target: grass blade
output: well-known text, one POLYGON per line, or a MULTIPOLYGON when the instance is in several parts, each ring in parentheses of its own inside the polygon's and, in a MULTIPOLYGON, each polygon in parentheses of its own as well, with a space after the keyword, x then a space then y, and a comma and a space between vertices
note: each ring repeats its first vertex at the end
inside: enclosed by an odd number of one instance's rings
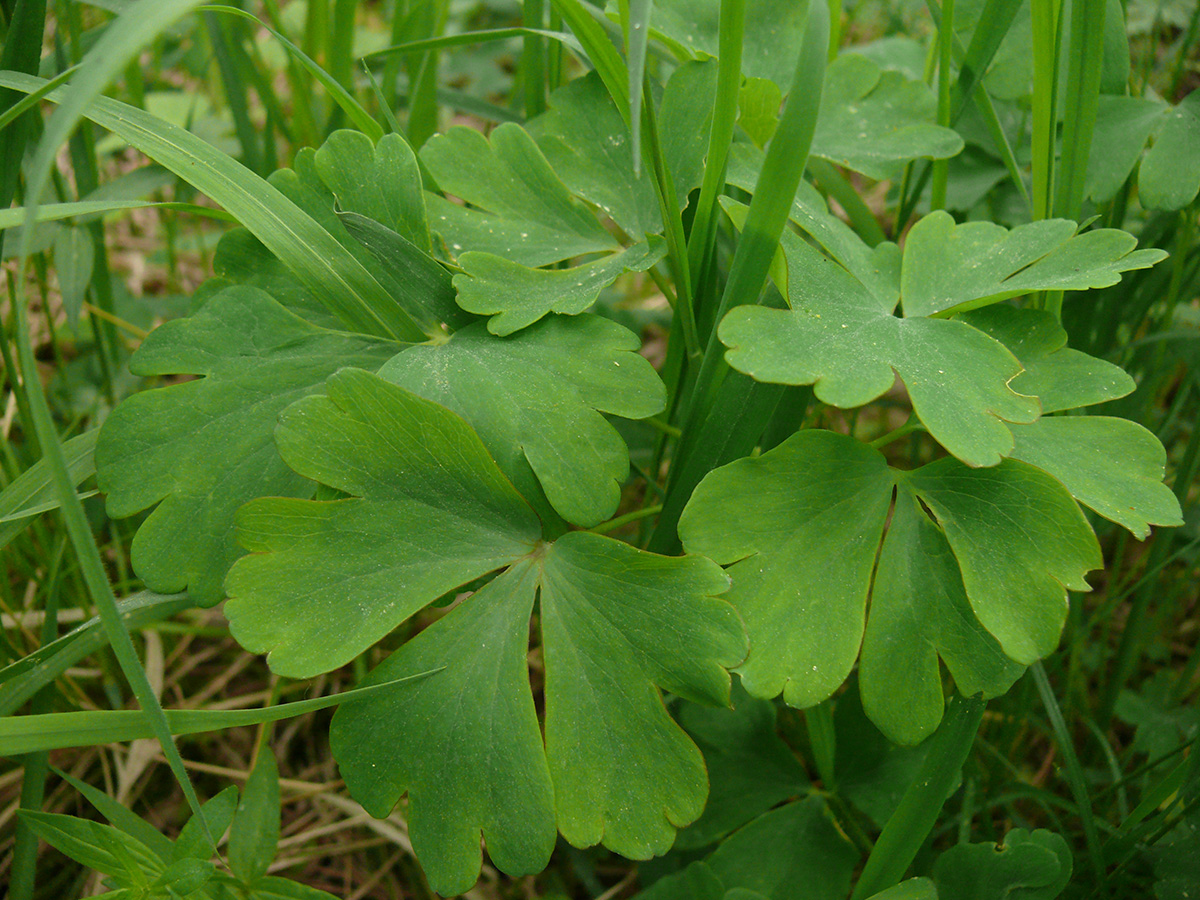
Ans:
MULTIPOLYGON (((48 462, 43 458, 16 478, 0 492, 0 549, 20 533, 34 516, 58 506, 48 462)), ((98 428, 64 442, 63 448, 66 467, 73 482, 72 489, 95 473, 93 454, 98 428)))

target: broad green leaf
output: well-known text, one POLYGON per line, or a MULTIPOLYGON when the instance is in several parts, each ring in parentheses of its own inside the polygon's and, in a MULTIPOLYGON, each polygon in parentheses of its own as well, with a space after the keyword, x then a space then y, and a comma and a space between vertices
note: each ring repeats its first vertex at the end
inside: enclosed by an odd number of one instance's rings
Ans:
POLYGON ((1134 390, 1135 384, 1132 378, 1116 365, 1066 347, 1067 334, 1052 314, 1044 310, 1020 309, 1003 303, 963 313, 957 318, 988 334, 1005 345, 1019 360, 1024 370, 1011 382, 1013 389, 1021 393, 1038 397, 1044 414, 1101 403, 1125 396, 1134 390))
MULTIPOLYGON (((31 519, 43 511, 56 508, 58 503, 48 467, 44 460, 40 460, 0 490, 0 548, 2 548, 24 529, 31 519)), ((63 450, 68 470, 77 485, 88 478, 95 472, 94 449, 99 432, 97 428, 63 442, 63 450)))
POLYGON ((443 237, 453 257, 466 250, 490 252, 529 266, 542 266, 586 253, 618 249, 615 241, 583 203, 574 198, 553 170, 531 137, 519 126, 507 122, 493 131, 489 138, 472 129, 460 126, 432 138, 421 150, 421 158, 441 188, 479 209, 472 210, 439 198, 430 197, 431 227, 443 237))
POLYGON ((79 227, 64 227, 57 231, 54 244, 53 259, 64 309, 67 314, 69 326, 73 329, 77 327, 93 272, 95 250, 91 233, 79 227))
POLYGON ((536 503, 542 490, 556 512, 569 521, 589 528, 612 515, 619 503, 620 487, 628 473, 628 451, 619 434, 600 413, 638 419, 660 412, 665 404, 665 388, 648 362, 636 352, 641 344, 635 335, 608 319, 590 316, 551 316, 504 339, 488 333, 482 322, 459 330, 445 344, 414 346, 386 363, 379 375, 458 413, 469 421, 504 473, 524 497, 536 503))
POLYGON ((316 171, 337 200, 339 211, 356 213, 380 223, 426 253, 432 252, 421 176, 415 155, 405 140, 398 134, 385 135, 375 146, 361 131, 339 130, 330 135, 314 155, 316 171))
POLYGON ((183 827, 173 847, 171 859, 175 861, 189 858, 203 860, 208 860, 211 856, 214 848, 210 842, 210 835, 213 840, 219 840, 229 827, 238 805, 238 788, 231 784, 205 802, 201 808, 200 815, 193 816, 183 827))
POLYGON ((123 886, 146 885, 163 870, 163 864, 148 848, 135 838, 115 828, 95 822, 70 816, 30 810, 20 810, 19 815, 37 836, 76 861, 94 870, 113 877, 123 886))
POLYGON ((625 271, 646 271, 666 254, 665 241, 652 235, 647 242, 569 269, 537 269, 524 266, 494 255, 472 251, 463 254, 458 261, 464 271, 452 280, 458 292, 457 302, 465 310, 480 315, 491 315, 487 328, 493 334, 505 336, 531 325, 550 313, 574 315, 585 311, 593 305, 601 291, 625 271))
POLYGON ((872 896, 869 900, 938 900, 939 895, 935 884, 931 879, 924 877, 919 877, 906 880, 872 896))
POLYGON ((964 900, 1054 900, 1068 884, 1072 867, 1071 853, 1066 841, 1055 833, 1041 829, 1030 832, 1023 829, 1012 829, 1001 843, 961 843, 942 853, 934 864, 933 874, 940 896, 964 900))
POLYGON ((717 63, 711 60, 686 62, 675 69, 665 85, 659 114, 663 161, 673 180, 681 209, 686 208, 690 192, 702 185, 717 90, 717 63))
POLYGON ((881 551, 861 653, 859 683, 864 710, 881 731, 895 743, 915 745, 934 732, 941 721, 945 705, 938 656, 946 662, 962 695, 993 697, 1006 692, 1024 670, 1007 658, 971 611, 956 560, 944 536, 917 504, 916 498, 902 487, 897 496, 895 510, 881 551))
POLYGON ((571 192, 597 207, 636 241, 646 234, 661 232, 663 227, 653 184, 647 167, 634 174, 629 130, 598 75, 594 73, 572 81, 550 94, 548 111, 529 122, 527 128, 553 170, 571 192))
POLYGON ((856 659, 862 637, 870 576, 891 498, 893 478, 881 454, 856 440, 826 431, 802 430, 766 454, 733 462, 710 473, 698 486, 680 520, 679 533, 687 552, 703 554, 728 567, 734 585, 727 597, 743 617, 751 642, 751 655, 738 670, 749 693, 769 699, 782 692, 786 703, 804 708, 827 698, 847 677, 856 659))
POLYGON ((1200 839, 1200 814, 1194 804, 1194 787, 1188 799, 1190 812, 1180 818, 1174 828, 1149 850, 1148 855, 1152 863, 1156 880, 1154 889, 1156 900, 1189 900, 1200 880, 1200 856, 1194 851, 1200 839))
POLYGON ((778 85, 766 79, 750 77, 746 78, 739 92, 739 106, 738 123, 759 149, 764 149, 778 126, 779 114, 782 103, 782 93, 778 85))
POLYGON ((958 224, 943 210, 926 215, 910 230, 905 243, 901 277, 903 311, 909 316, 932 316, 994 303, 1007 298, 1044 290, 1084 290, 1115 285, 1124 271, 1150 267, 1167 256, 1159 249, 1135 250, 1136 238, 1115 229, 1099 229, 1079 234, 1075 223, 1061 219, 1049 219, 1021 225, 1010 230, 990 222, 980 221, 958 224))
POLYGON ((1067 613, 1066 590, 1090 591, 1084 575, 1104 563, 1095 536, 1070 494, 1055 478, 1026 463, 1008 459, 989 469, 972 469, 949 457, 902 476, 936 517, 958 561, 966 591, 975 614, 1011 658, 1026 666, 1054 651, 1067 613))
POLYGON ((1181 209, 1189 204, 1200 190, 1200 155, 1195 150, 1200 141, 1200 93, 1194 90, 1175 107, 1165 114, 1154 143, 1143 160, 1139 172, 1139 199, 1146 209, 1181 209))
POLYGON ((1151 133, 1168 108, 1161 101, 1146 98, 1100 94, 1098 101, 1096 119, 1090 151, 1085 194, 1098 204, 1112 199, 1136 166, 1151 133))
POLYGON ((440 676, 337 714, 331 729, 331 747, 353 796, 373 815, 384 818, 404 793, 408 794, 407 818, 413 846, 432 885, 442 894, 453 895, 471 888, 479 874, 481 831, 494 864, 512 875, 537 873, 547 866, 556 838, 554 794, 529 684, 526 657, 538 572, 523 560, 394 652, 364 683, 374 684, 454 661, 440 676))
POLYGON ((678 871, 663 877, 656 881, 646 890, 635 895, 636 900, 724 900, 726 893, 724 885, 708 865, 702 861, 697 861, 678 871))
POLYGON ((266 873, 268 867, 275 857, 280 833, 280 791, 278 769, 274 754, 267 745, 260 747, 259 756, 242 792, 231 822, 227 854, 230 870, 247 883, 252 882, 266 873))
MULTIPOLYGON (((965 323, 917 316, 896 317, 894 297, 881 296, 795 233, 785 232, 781 241, 787 268, 786 292, 790 310, 747 305, 733 309, 723 320, 717 333, 728 349, 728 364, 758 381, 798 385, 813 384, 817 398, 844 409, 864 405, 891 389, 897 373, 908 390, 914 410, 929 431, 948 451, 971 465, 993 465, 1012 451, 1013 439, 1007 422, 1033 422, 1039 413, 1037 400, 1015 393, 1008 384, 1022 370, 1018 360, 1002 344, 965 323)), ((881 244, 873 254, 878 269, 894 268, 895 245, 881 244)))
POLYGON ((267 498, 248 503, 237 513, 238 539, 253 555, 241 559, 230 571, 225 585, 231 597, 225 609, 237 641, 254 652, 268 652, 272 669, 290 677, 306 677, 341 666, 441 595, 531 551, 541 534, 537 518, 503 475, 471 428, 453 413, 362 370, 345 369, 326 381, 327 396, 310 396, 286 409, 275 432, 280 454, 296 473, 355 496, 330 502, 267 498))
POLYGON ((708 783, 701 753, 667 714, 657 687, 687 699, 712 705, 729 703, 730 681, 726 670, 745 659, 747 647, 742 625, 732 607, 713 596, 726 591, 729 581, 716 565, 701 557, 662 557, 586 532, 571 532, 550 546, 541 564, 541 623, 546 669, 545 747, 554 785, 559 830, 577 847, 599 843, 628 858, 643 859, 666 852, 674 842, 676 829, 697 819, 704 809, 708 783))
POLYGON ((213 270, 219 276, 203 283, 194 298, 194 305, 202 305, 204 298, 216 293, 230 281, 263 290, 287 309, 314 325, 333 330, 340 330, 344 327, 341 322, 270 250, 245 228, 233 228, 221 236, 213 256, 213 270))
POLYGON ((773 900, 841 900, 847 895, 852 875, 860 856, 847 838, 835 827, 822 798, 814 795, 803 801, 786 805, 763 815, 724 841, 706 861, 727 889, 740 888, 751 890, 773 900))
POLYGON ((679 722, 703 752, 711 786, 708 803, 701 818, 679 834, 675 849, 697 849, 710 845, 783 801, 805 792, 809 786, 807 775, 795 755, 776 732, 776 712, 771 702, 751 697, 736 683, 733 688, 734 709, 710 708, 685 703, 678 711, 679 722))
MULTIPOLYGON (((264 180, 194 135, 131 106, 105 97, 97 97, 86 110, 87 117, 120 137, 197 188, 233 214, 294 272, 297 278, 346 325, 368 334, 404 339, 417 339, 421 334, 379 284, 326 230, 264 180)), ((0 85, 28 93, 45 83, 42 79, 11 72, 0 73, 0 85)), ((47 99, 58 103, 66 96, 62 88, 47 94, 47 99)))
MULTIPOLYGON (((784 91, 789 90, 806 22, 806 7, 790 0, 747 0, 746 7, 743 58, 743 72, 746 76, 771 79, 784 91)), ((663 33, 694 54, 702 53, 714 57, 718 56, 719 4, 692 0, 656 0, 651 19, 651 27, 663 33)))
POLYGON ((957 155, 963 148, 963 140, 955 131, 936 124, 936 99, 927 84, 907 78, 898 71, 882 69, 876 62, 866 56, 850 53, 839 56, 828 68, 811 153, 879 180, 895 177, 908 161, 918 158, 942 159, 957 155))
POLYGON ((1139 424, 1122 418, 1091 416, 1067 416, 1041 419, 1032 425, 1014 427, 1016 442, 1012 456, 1045 470, 1062 482, 1076 499, 1102 516, 1125 527, 1140 541, 1149 534, 1150 525, 1175 526, 1184 524, 1179 503, 1174 493, 1163 482, 1166 453, 1157 437, 1139 424))
POLYGON ((166 594, 187 589, 198 602, 211 605, 223 598, 221 583, 231 562, 240 554, 233 537, 233 512, 248 500, 265 495, 310 496, 313 484, 284 465, 274 445, 273 432, 279 413, 294 400, 319 390, 326 377, 344 365, 377 367, 401 346, 387 341, 320 329, 298 318, 258 289, 235 285, 214 296, 192 317, 169 322, 152 332, 129 363, 138 375, 202 375, 207 377, 133 395, 116 408, 105 422, 96 448, 97 476, 111 515, 121 518, 155 506, 136 534, 132 550, 135 569, 150 588, 166 594))

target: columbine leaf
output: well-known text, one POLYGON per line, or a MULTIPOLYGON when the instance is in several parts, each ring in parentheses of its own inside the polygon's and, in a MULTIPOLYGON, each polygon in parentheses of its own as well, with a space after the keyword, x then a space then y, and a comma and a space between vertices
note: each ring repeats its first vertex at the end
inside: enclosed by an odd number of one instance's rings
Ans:
POLYGON ((927 84, 907 78, 898 71, 882 69, 879 64, 865 56, 851 53, 839 56, 827 69, 820 111, 812 145, 812 155, 824 158, 878 180, 892 178, 902 170, 905 163, 916 158, 943 159, 957 155, 964 146, 962 138, 953 130, 936 124, 936 99, 927 84))
POLYGON ((294 400, 319 390, 327 375, 346 364, 376 368, 402 345, 382 340, 324 330, 303 321, 257 289, 235 285, 214 296, 192 317, 167 323, 152 333, 130 361, 136 375, 204 375, 201 379, 136 394, 118 406, 104 423, 96 449, 97 478, 111 515, 122 518, 158 504, 140 527, 133 543, 133 567, 151 589, 164 593, 186 590, 198 601, 212 605, 222 598, 221 582, 231 562, 240 554, 233 539, 233 514, 247 500, 265 495, 310 496, 313 485, 282 463, 272 437, 278 414, 294 400))
POLYGON ((319 503, 268 497, 246 505, 238 514, 238 540, 255 555, 243 558, 228 574, 226 612, 236 639, 253 652, 268 652, 273 670, 291 677, 308 677, 347 662, 439 596, 529 552, 541 533, 536 517, 502 474, 470 427, 452 413, 362 370, 346 369, 327 380, 328 396, 309 397, 287 409, 277 429, 279 452, 296 473, 353 495, 350 499, 319 503))
POLYGON ((905 243, 901 280, 903 310, 907 316, 930 316, 994 303, 1007 298, 1042 290, 1084 290, 1116 285, 1122 272, 1151 266, 1167 256, 1159 249, 1135 250, 1136 238, 1116 229, 1099 229, 1079 234, 1075 223, 1061 219, 1046 219, 1010 229, 985 221, 957 224, 947 212, 937 211, 924 217, 910 230, 905 243))
POLYGON ((428 199, 433 229, 440 233, 454 257, 467 248, 499 255, 529 266, 542 266, 586 253, 618 249, 617 243, 600 224, 595 215, 571 195, 530 136, 519 126, 507 122, 491 133, 490 139, 470 128, 459 126, 433 138, 422 148, 421 157, 442 189, 479 209, 470 209, 433 196, 428 199))
POLYGON ((1009 659, 972 613, 954 555, 944 536, 919 507, 913 494, 901 489, 883 547, 871 596, 871 607, 862 648, 859 678, 863 707, 871 719, 889 739, 901 744, 917 744, 937 729, 945 707, 938 657, 944 659, 962 695, 994 697, 1006 692, 1024 670, 1009 659))
POLYGON ((881 454, 850 438, 824 431, 804 430, 758 458, 739 460, 710 473, 697 488, 681 518, 678 531, 687 551, 705 555, 728 567, 734 584, 727 598, 740 611, 751 639, 752 653, 739 670, 748 692, 767 699, 782 693, 787 704, 808 707, 828 697, 851 671, 861 642, 870 575, 890 502, 893 478, 881 454))
POLYGON ((353 796, 374 816, 386 817, 403 793, 408 793, 407 817, 412 844, 431 882, 439 892, 452 896, 470 888, 479 874, 481 831, 494 864, 512 875, 540 872, 548 862, 556 837, 554 797, 525 662, 538 573, 530 563, 522 561, 451 611, 446 617, 417 635, 372 672, 365 684, 386 682, 453 661, 438 677, 337 712, 331 730, 331 747, 353 796))
POLYGON ((1181 209, 1193 200, 1200 189, 1200 159, 1195 149, 1200 139, 1200 92, 1192 90, 1176 107, 1165 114, 1155 141, 1143 160, 1139 172, 1139 199, 1147 209, 1181 209))
POLYGON ((1139 97, 1106 95, 1102 93, 1098 99, 1095 125, 1088 164, 1086 196, 1098 203, 1112 199, 1136 166, 1151 132, 1169 107, 1159 100, 1139 97))
POLYGON ((1023 829, 1012 829, 1000 845, 993 842, 973 844, 961 843, 940 855, 934 865, 933 875, 941 896, 965 900, 1003 900, 1014 897, 1032 900, 1054 900, 1069 883, 1072 867, 1071 852, 1065 840, 1058 834, 1042 829, 1029 832, 1023 829))
POLYGON ((1011 658, 1026 665, 1054 651, 1067 613, 1066 590, 1090 591, 1084 573, 1102 567, 1102 556, 1094 534, 1066 489, 1055 478, 1026 463, 1007 459, 991 469, 972 469, 948 457, 903 476, 907 483, 934 514, 958 560, 967 594, 975 614, 1011 658))
MULTIPOLYGON (((1177 525, 1183 523, 1177 498, 1162 482, 1166 458, 1164 448, 1153 434, 1134 422, 1105 416, 1043 417, 1034 423, 1012 426, 1015 442, 1012 457, 1036 465, 1058 478, 1078 501, 1144 539, 1151 525, 1177 525)), ((998 305, 966 313, 964 319, 1000 340, 1017 354, 1026 370, 1012 382, 1015 390, 1038 395, 1046 412, 1078 408, 1125 396, 1134 389, 1134 382, 1122 369, 1108 362, 1065 347, 1066 334, 1050 313, 998 305)))
MULTIPOLYGON (((793 233, 784 232, 782 245, 787 265, 788 310, 746 305, 733 309, 720 324, 719 337, 729 347, 728 364, 762 382, 812 385, 819 400, 848 409, 870 402, 891 388, 897 373, 905 383, 918 417, 945 448, 970 465, 993 465, 1010 452, 1014 442, 1007 422, 1031 422, 1039 416, 1038 401, 1015 393, 1008 383, 1022 370, 1018 361, 1002 344, 965 323, 914 316, 901 318, 894 315, 895 298, 874 290, 793 233)), ((883 243, 873 254, 876 270, 894 269, 896 246, 883 243)))
POLYGON ((733 688, 734 709, 708 708, 693 704, 683 704, 678 715, 679 721, 704 754, 711 785, 708 803, 701 818, 679 834, 675 849, 697 849, 709 845, 785 800, 805 792, 809 785, 805 771, 792 751, 776 732, 776 711, 771 702, 751 697, 736 683, 733 688))
POLYGON ((665 255, 667 244, 660 238, 652 235, 647 242, 570 269, 537 269, 524 266, 494 255, 472 251, 462 255, 458 260, 465 273, 454 276, 453 283, 458 292, 457 301, 462 308, 473 313, 492 316, 487 329, 494 334, 504 336, 526 327, 550 313, 575 315, 589 309, 604 288, 626 271, 646 271, 665 255))
POLYGON ((343 327, 340 319, 327 309, 301 281, 296 278, 280 260, 246 228, 232 228, 221 236, 214 253, 213 264, 214 272, 219 276, 204 283, 197 292, 194 302, 200 302, 205 297, 217 293, 231 282, 257 288, 268 294, 287 309, 314 325, 340 331, 343 327))
POLYGON ((592 526, 609 517, 618 506, 620 486, 628 474, 628 452, 623 440, 600 412, 636 419, 659 413, 665 404, 665 388, 649 363, 635 352, 641 344, 633 333, 606 319, 590 316, 551 316, 507 338, 492 336, 481 322, 460 330, 445 344, 416 346, 390 360, 380 375, 451 409, 471 423, 503 471, 525 497, 537 505, 542 492, 559 515, 576 525, 592 526))

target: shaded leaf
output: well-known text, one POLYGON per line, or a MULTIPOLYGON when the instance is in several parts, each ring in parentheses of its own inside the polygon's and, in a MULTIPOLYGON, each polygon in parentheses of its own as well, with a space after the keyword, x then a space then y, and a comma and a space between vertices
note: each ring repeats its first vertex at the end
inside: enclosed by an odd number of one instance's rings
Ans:
POLYGON ((221 236, 213 256, 213 270, 219 276, 203 283, 192 300, 196 307, 228 285, 225 280, 257 288, 268 294, 287 309, 314 325, 334 330, 343 329, 341 321, 333 314, 254 235, 244 228, 233 228, 221 236))
MULTIPOLYGON (((46 460, 39 460, 15 478, 0 491, 0 548, 2 548, 26 527, 31 519, 41 512, 57 508, 59 503, 46 460)), ((90 477, 95 471, 94 448, 100 430, 93 429, 63 442, 63 451, 69 474, 77 485, 90 477)))
POLYGON ((723 900, 726 893, 724 886, 706 862, 696 861, 681 870, 665 876, 656 881, 646 890, 635 895, 638 900, 723 900))
POLYGON ((53 260, 63 304, 71 329, 77 327, 93 272, 95 251, 91 233, 79 227, 64 227, 57 230, 54 241, 53 260))
POLYGON ((276 853, 280 832, 280 789, 278 772, 275 756, 268 746, 262 745, 258 758, 242 792, 231 823, 227 854, 230 870, 245 882, 252 882, 265 874, 276 853))
POLYGON ((470 422, 502 470, 523 496, 536 504, 543 491, 556 512, 570 522, 587 527, 605 520, 617 509, 621 486, 628 473, 628 450, 618 433, 600 412, 636 419, 659 413, 665 405, 665 388, 648 361, 636 353, 641 343, 635 335, 607 319, 591 316, 551 316, 504 339, 489 334, 481 322, 460 330, 446 344, 417 346, 393 358, 380 372, 381 376, 457 412, 470 422))
POLYGON ((124 886, 146 885, 163 870, 163 863, 137 839, 115 828, 95 822, 70 816, 22 809, 19 814, 28 827, 39 837, 71 858, 92 869, 115 878, 124 886))
POLYGON ((938 900, 938 892, 935 884, 931 879, 922 877, 908 879, 872 896, 869 900, 938 900))
POLYGON ((172 861, 191 859, 208 861, 212 856, 215 849, 213 842, 219 841, 229 827, 238 803, 238 791, 236 786, 230 785, 212 797, 201 806, 200 816, 193 816, 183 827, 173 847, 171 857, 172 861))
POLYGON ((120 518, 155 506, 138 530, 132 549, 134 569, 150 588, 165 593, 187 590, 200 602, 213 605, 223 597, 221 583, 231 562, 240 554, 233 537, 233 514, 245 501, 265 495, 309 496, 313 485, 282 463, 272 438, 278 414, 294 400, 319 390, 327 375, 346 364, 375 368, 402 346, 388 341, 320 329, 302 320, 257 289, 234 285, 217 294, 194 316, 162 325, 147 338, 129 363, 133 373, 144 376, 192 374, 206 377, 136 394, 119 405, 104 423, 96 449, 97 482, 106 495, 109 514, 120 518))
POLYGON ((1152 266, 1167 255, 1160 249, 1135 250, 1136 238, 1116 229, 1098 229, 1079 234, 1075 223, 1061 219, 1047 219, 1007 229, 986 220, 957 224, 949 214, 938 210, 924 217, 910 230, 905 244, 901 278, 902 305, 906 316, 927 316, 962 310, 1041 290, 1085 290, 1116 285, 1122 272, 1152 266))
MULTIPOLYGON (((748 305, 733 309, 720 324, 719 337, 730 349, 726 358, 731 366, 761 382, 813 385, 818 399, 845 409, 864 405, 891 389, 897 373, 906 385, 916 414, 942 446, 971 465, 993 465, 1012 450, 1013 438, 1007 422, 1033 422, 1039 414, 1037 400, 1016 394, 1008 384, 1022 370, 1018 361, 1002 344, 965 323, 917 316, 894 316, 895 297, 881 296, 797 235, 785 231, 781 241, 787 266, 787 298, 791 309, 780 310, 748 305)), ((894 268, 895 245, 883 244, 873 254, 878 269, 894 268)))
POLYGON ((1165 113, 1155 141, 1143 160, 1139 172, 1139 198, 1146 209, 1181 209, 1190 203, 1200 190, 1200 155, 1195 150, 1200 141, 1200 93, 1194 90, 1175 107, 1165 113))
POLYGON ((1167 108, 1160 100, 1127 96, 1114 96, 1102 93, 1099 97, 1088 165, 1085 195, 1099 204, 1112 199, 1136 166, 1151 133, 1167 108))
POLYGON ((916 745, 934 732, 941 721, 945 706, 938 657, 946 661, 962 696, 994 697, 1006 692, 1024 670, 1009 659, 972 613, 954 555, 945 538, 919 507, 915 497, 903 488, 898 494, 895 509, 880 557, 861 654, 859 681, 864 710, 889 739, 899 744, 916 745))
POLYGON ((494 255, 472 251, 463 254, 458 261, 464 272, 454 277, 453 283, 458 292, 457 302, 464 310, 481 315, 491 315, 487 329, 495 335, 505 336, 528 326, 550 313, 575 315, 589 309, 604 289, 625 271, 646 271, 666 254, 665 241, 652 235, 648 243, 640 244, 617 253, 568 269, 540 269, 530 268, 494 255))
POLYGON ((958 154, 963 149, 963 140, 955 131, 936 124, 936 100, 930 88, 923 82, 906 78, 900 71, 882 69, 873 59, 854 53, 839 55, 828 67, 811 153, 879 180, 891 178, 898 174, 907 162, 917 158, 944 159, 958 154))
POLYGON ((958 844, 940 855, 934 865, 933 876, 941 896, 965 900, 1051 900, 1061 893, 1069 881, 1072 868, 1071 854, 1066 841, 1055 833, 1041 829, 1030 832, 1023 829, 1012 829, 1001 843, 958 844))

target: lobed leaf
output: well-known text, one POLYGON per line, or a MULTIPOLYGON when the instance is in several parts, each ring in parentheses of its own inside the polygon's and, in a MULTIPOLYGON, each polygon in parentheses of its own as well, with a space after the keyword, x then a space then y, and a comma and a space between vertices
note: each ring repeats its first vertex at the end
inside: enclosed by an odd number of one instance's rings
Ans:
POLYGON ((107 495, 108 514, 121 518, 154 507, 133 538, 133 568, 151 589, 165 594, 187 590, 196 601, 210 605, 222 599, 222 579, 239 552, 233 536, 233 514, 245 501, 266 495, 310 496, 313 484, 282 463, 272 436, 278 414, 296 399, 320 390, 326 377, 346 364, 376 368, 401 346, 390 341, 325 330, 304 321, 255 288, 234 285, 216 294, 192 317, 165 323, 146 339, 129 364, 138 376, 197 375, 206 377, 136 394, 119 405, 103 424, 95 452, 98 486, 107 495))
POLYGON ((1147 209, 1181 209, 1193 201, 1200 189, 1200 160, 1195 149, 1200 139, 1200 93, 1193 90, 1176 107, 1165 113, 1155 141, 1143 160, 1139 172, 1139 199, 1147 209))

